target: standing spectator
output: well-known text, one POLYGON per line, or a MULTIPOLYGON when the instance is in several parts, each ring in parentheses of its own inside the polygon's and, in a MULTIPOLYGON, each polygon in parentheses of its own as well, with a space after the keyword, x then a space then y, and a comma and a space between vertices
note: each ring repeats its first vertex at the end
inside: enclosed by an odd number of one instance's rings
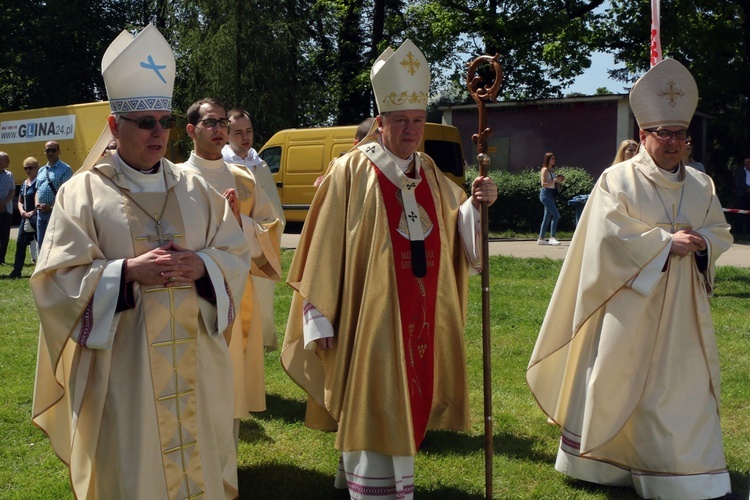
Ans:
MULTIPOLYGON (((277 215, 279 223, 276 233, 279 246, 284 231, 285 221, 282 206, 274 179, 269 167, 252 147, 253 143, 253 126, 249 113, 243 109, 231 109, 227 115, 229 119, 228 142, 221 151, 224 161, 229 164, 238 164, 244 166, 253 176, 256 182, 255 186, 265 192, 264 198, 270 202, 277 215)), ((278 337, 275 324, 274 303, 275 281, 258 275, 253 275, 252 280, 254 288, 257 293, 257 299, 254 303, 256 316, 261 320, 263 346, 268 352, 278 349, 278 337)))
POLYGON ((374 63, 370 76, 379 111, 377 124, 382 133, 370 133, 354 149, 334 161, 313 200, 288 277, 289 284, 295 289, 281 359, 286 372, 309 393, 305 425, 322 430, 337 430, 335 447, 342 452, 334 487, 349 490, 351 497, 412 498, 414 491, 414 459, 428 429, 466 430, 469 424, 467 375, 463 335, 469 265, 482 266, 476 243, 480 201, 495 202, 498 190, 490 178, 478 177, 473 183, 470 201, 458 186, 442 174, 430 157, 417 151, 424 133, 430 70, 423 53, 408 39, 395 51, 389 47, 374 63))
MULTIPOLYGON (((737 168, 735 175, 736 194, 733 208, 744 210, 750 210, 750 154, 744 158, 743 166, 737 168)), ((749 232, 750 228, 750 215, 746 214, 733 214, 735 223, 732 225, 735 232, 740 234, 749 232)))
POLYGON ((44 151, 48 161, 46 165, 41 168, 38 174, 36 203, 37 213, 37 241, 40 252, 41 250, 43 241, 55 202, 56 195, 62 184, 71 178, 72 172, 70 166, 59 159, 60 153, 60 149, 59 144, 55 141, 50 141, 45 144, 44 151))
POLYGON ((621 142, 619 146, 615 157, 612 163, 614 165, 631 158, 637 153, 638 149, 638 143, 631 139, 626 139, 621 142))
POLYGON ((102 59, 102 73, 111 109, 107 125, 119 144, 116 152, 61 186, 49 225, 49 236, 30 282, 41 324, 32 419, 47 434, 58 457, 68 466, 74 498, 103 499, 234 498, 238 496, 236 449, 232 431, 233 419, 232 368, 228 344, 249 270, 250 250, 227 202, 199 176, 181 170, 164 157, 174 119, 171 115, 175 62, 171 47, 151 24, 134 37, 125 30, 109 45, 102 59))
POLYGON ((9 241, 12 221, 13 205, 12 201, 15 195, 15 184, 12 172, 8 170, 10 162, 9 156, 4 152, 0 150, 0 265, 5 265, 5 257, 9 241))
POLYGON ((556 160, 553 152, 547 152, 544 157, 543 164, 540 171, 540 178, 541 186, 539 198, 544 208, 544 214, 537 242, 538 245, 551 245, 556 246, 561 244, 555 237, 560 214, 555 199, 559 193, 559 185, 564 179, 564 175, 557 175, 554 170, 556 160), (549 224, 550 230, 550 237, 547 242, 544 237, 549 224))
POLYGON ((634 158, 606 169, 600 176, 587 203, 561 271, 528 367, 527 380, 534 396, 550 421, 560 426, 561 435, 555 468, 568 476, 593 483, 632 487, 642 498, 703 499, 724 497, 731 489, 723 448, 720 420, 720 367, 709 299, 713 292, 716 260, 733 242, 711 177, 683 165, 682 156, 687 130, 698 101, 698 88, 689 70, 673 59, 663 59, 633 85, 629 100, 640 129, 641 150, 634 158))
POLYGON ((22 184, 19 195, 18 207, 21 218, 21 223, 18 228, 17 243, 13 269, 12 273, 9 276, 13 278, 20 278, 25 259, 26 251, 26 247, 34 243, 36 236, 36 210, 35 205, 36 181, 39 164, 35 157, 30 157, 23 161, 23 167, 27 177, 22 184))
POLYGON ((700 162, 694 159, 692 154, 693 148, 693 139, 689 133, 685 142, 685 148, 683 154, 683 160, 684 164, 702 172, 705 173, 705 166, 700 162))

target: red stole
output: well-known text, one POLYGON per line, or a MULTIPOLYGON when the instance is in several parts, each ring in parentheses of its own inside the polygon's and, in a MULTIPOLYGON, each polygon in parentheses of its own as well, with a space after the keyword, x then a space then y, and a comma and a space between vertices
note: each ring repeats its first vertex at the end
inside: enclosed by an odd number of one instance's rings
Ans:
POLYGON ((413 429, 416 448, 419 449, 425 434, 431 411, 434 379, 434 358, 435 308, 441 239, 434 201, 427 181, 424 177, 414 192, 423 222, 427 274, 419 279, 412 273, 411 247, 399 189, 375 166, 376 172, 387 213, 396 274, 407 378, 408 380, 413 429))

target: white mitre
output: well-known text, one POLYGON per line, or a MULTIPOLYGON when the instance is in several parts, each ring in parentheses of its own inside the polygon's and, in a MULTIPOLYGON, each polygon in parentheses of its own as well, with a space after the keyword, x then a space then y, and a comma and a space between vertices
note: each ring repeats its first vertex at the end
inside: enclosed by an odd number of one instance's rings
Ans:
POLYGON ((135 37, 125 30, 112 42, 103 56, 101 68, 112 113, 123 113, 135 111, 171 111, 175 71, 175 60, 171 47, 154 25, 150 24, 135 37))
POLYGON ((696 108, 698 101, 698 91, 696 83, 690 72, 680 63, 673 59, 664 59, 654 66, 635 83, 630 92, 630 105, 640 128, 644 130, 667 126, 675 126, 688 127, 696 108))
POLYGON ((424 55, 414 43, 408 39, 395 51, 389 47, 378 58, 373 65, 371 71, 371 81, 379 113, 383 113, 402 110, 426 110, 430 83, 430 69, 424 55))

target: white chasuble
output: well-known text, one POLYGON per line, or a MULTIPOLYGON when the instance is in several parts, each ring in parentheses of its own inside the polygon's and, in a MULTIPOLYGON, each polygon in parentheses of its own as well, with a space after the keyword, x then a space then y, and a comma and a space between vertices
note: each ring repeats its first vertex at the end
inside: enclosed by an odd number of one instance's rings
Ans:
POLYGON ((723 495, 728 484, 719 420, 720 378, 717 348, 708 300, 712 292, 716 258, 730 246, 732 239, 710 177, 682 166, 675 175, 661 170, 644 150, 634 158, 606 170, 599 179, 584 210, 559 277, 527 371, 527 379, 534 396, 549 418, 563 429, 557 469, 577 478, 607 484, 628 484, 644 497, 703 498, 723 495), (669 252, 673 232, 691 226, 707 243, 706 257, 678 256, 669 252))
MULTIPOLYGON (((133 285, 133 307, 114 313, 111 349, 91 349, 74 340, 73 329, 81 327, 81 317, 97 299, 97 286, 110 262, 132 258, 158 247, 170 237, 179 246, 196 252, 206 263, 214 290, 224 290, 233 306, 239 302, 248 272, 249 248, 223 198, 195 175, 178 171, 169 161, 161 160, 169 196, 164 192, 133 192, 124 166, 102 164, 74 177, 61 188, 50 225, 50 247, 31 278, 31 286, 39 312, 41 328, 32 420, 47 433, 58 456, 69 466, 72 486, 77 498, 184 498, 191 495, 222 499, 237 497, 236 453, 232 429, 233 398, 231 364, 227 344, 236 310, 230 306, 223 317, 217 317, 217 308, 198 295, 195 285, 171 287, 133 285), (161 221, 158 232, 154 217, 161 221), (218 331, 217 324, 228 326, 218 331)), ((103 320, 94 313, 90 319, 94 325, 103 320)))

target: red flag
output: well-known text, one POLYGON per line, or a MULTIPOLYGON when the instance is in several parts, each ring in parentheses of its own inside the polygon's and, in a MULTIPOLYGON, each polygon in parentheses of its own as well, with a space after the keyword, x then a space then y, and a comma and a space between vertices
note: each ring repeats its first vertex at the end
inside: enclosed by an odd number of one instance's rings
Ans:
POLYGON ((651 24, 650 55, 650 66, 652 67, 659 63, 662 59, 662 50, 660 38, 660 0, 651 0, 651 15, 652 19, 651 24))

